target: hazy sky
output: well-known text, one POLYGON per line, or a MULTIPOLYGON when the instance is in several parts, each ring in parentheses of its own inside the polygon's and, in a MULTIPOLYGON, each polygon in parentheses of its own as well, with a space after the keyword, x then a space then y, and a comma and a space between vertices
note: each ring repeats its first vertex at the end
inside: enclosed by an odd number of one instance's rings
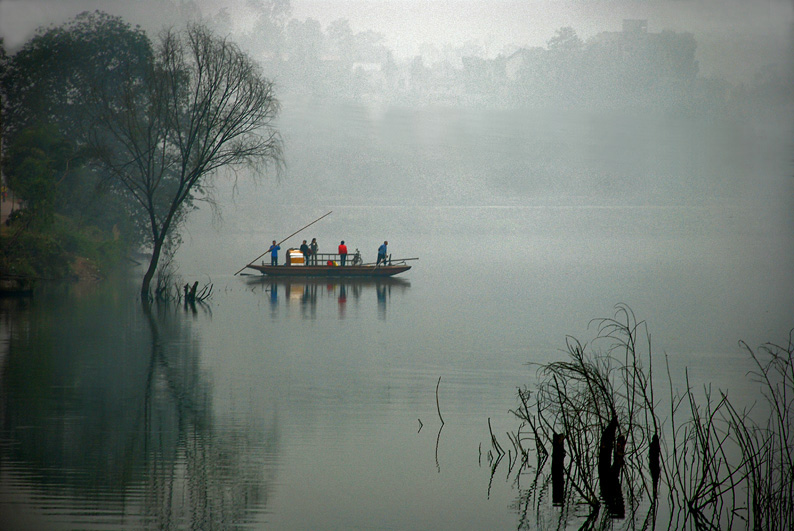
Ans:
POLYGON ((449 0, 445 1, 397 0, 299 0, 292 3, 295 18, 313 17, 325 23, 337 18, 349 18, 355 25, 354 29, 373 29, 388 36, 392 47, 398 50, 409 50, 418 43, 433 41, 460 43, 473 40, 499 47, 510 44, 544 45, 558 27, 573 26, 583 38, 604 30, 620 30, 624 18, 640 18, 649 20, 649 31, 668 29, 694 32, 735 30, 754 34, 783 33, 789 29, 792 19, 792 2, 788 0, 525 0, 449 0))
MULTIPOLYGON (((571 25, 583 39, 601 31, 618 31, 624 18, 647 18, 650 32, 666 30, 694 32, 700 45, 701 75, 722 75, 731 80, 733 70, 745 75, 764 61, 775 61, 775 53, 786 53, 785 40, 791 37, 794 20, 794 0, 292 0, 292 17, 301 20, 314 17, 325 28, 331 21, 342 18, 349 20, 354 31, 374 30, 384 35, 388 46, 402 59, 416 55, 423 44, 430 43, 440 47, 474 42, 493 57, 508 48, 518 46, 544 46, 558 28, 571 25), (729 34, 731 44, 725 44, 729 34)), ((124 17, 149 29, 167 19, 162 8, 163 0, 0 0, 0 33, 11 48, 24 41, 37 26, 65 20, 84 10, 101 9, 124 17)), ((251 19, 246 0, 197 0, 204 15, 213 15, 224 6, 241 28, 251 19)))

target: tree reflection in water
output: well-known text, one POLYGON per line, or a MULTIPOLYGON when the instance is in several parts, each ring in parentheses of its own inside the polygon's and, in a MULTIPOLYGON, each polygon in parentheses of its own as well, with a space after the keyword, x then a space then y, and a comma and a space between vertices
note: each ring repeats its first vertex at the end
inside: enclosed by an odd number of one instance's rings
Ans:
POLYGON ((253 422, 224 426, 213 418, 212 389, 200 366, 200 345, 181 306, 141 306, 134 296, 103 292, 81 300, 58 298, 34 301, 26 308, 3 312, 3 332, 8 338, 8 350, 3 358, 0 397, 2 420, 0 455, 0 502, 21 504, 13 513, 25 516, 19 522, 0 515, 0 527, 48 526, 58 521, 114 528, 136 527, 224 529, 253 522, 268 503, 275 472, 270 457, 278 453, 275 422, 257 432, 253 422), (46 508, 54 505, 75 514, 59 514, 46 508))

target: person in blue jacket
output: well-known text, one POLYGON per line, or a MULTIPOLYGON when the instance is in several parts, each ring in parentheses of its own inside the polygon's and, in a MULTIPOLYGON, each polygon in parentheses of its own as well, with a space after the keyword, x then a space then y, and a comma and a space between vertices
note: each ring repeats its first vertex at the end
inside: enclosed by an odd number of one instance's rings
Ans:
POLYGON ((378 248, 378 252, 377 257, 376 266, 382 262, 386 266, 386 261, 387 249, 388 241, 384 241, 384 243, 378 248))
POLYGON ((271 246, 268 251, 269 252, 271 253, 271 265, 274 266, 278 265, 278 252, 281 248, 277 244, 275 240, 273 240, 271 246))

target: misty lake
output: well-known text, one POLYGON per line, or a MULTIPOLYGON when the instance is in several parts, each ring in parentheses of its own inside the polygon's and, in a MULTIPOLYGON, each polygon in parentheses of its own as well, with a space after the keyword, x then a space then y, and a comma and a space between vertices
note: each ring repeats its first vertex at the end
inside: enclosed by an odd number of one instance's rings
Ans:
POLYGON ((214 191, 221 213, 200 206, 187 223, 175 262, 180 279, 214 284, 210 301, 193 309, 174 304, 143 308, 136 294, 140 273, 91 285, 40 285, 31 299, 0 299, 0 529, 496 529, 565 527, 550 500, 527 514, 522 489, 504 467, 493 473, 484 455, 491 444, 489 421, 497 438, 516 428, 516 389, 536 381, 534 364, 560 359, 567 334, 588 341, 590 319, 613 316, 615 304, 625 303, 649 326, 660 375, 666 355, 675 379, 688 367, 691 381, 729 390, 737 401, 749 404, 758 398, 758 387, 745 378, 750 363, 739 343, 786 342, 794 321, 794 179, 791 116, 774 115, 739 118, 537 111, 498 112, 329 105, 297 100, 285 102, 279 126, 285 139, 287 169, 282 179, 253 183, 243 174, 219 178, 214 191), (389 281, 274 281, 234 272, 265 250, 271 239, 281 239, 330 210, 334 213, 287 242, 291 246, 316 236, 322 252, 333 252, 340 239, 372 261, 379 243, 387 239, 393 257, 418 257, 411 270, 389 281))

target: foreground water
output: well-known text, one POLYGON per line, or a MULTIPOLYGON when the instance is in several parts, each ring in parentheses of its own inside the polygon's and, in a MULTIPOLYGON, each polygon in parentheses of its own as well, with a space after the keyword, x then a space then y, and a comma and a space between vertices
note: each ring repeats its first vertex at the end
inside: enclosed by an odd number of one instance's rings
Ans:
MULTIPOLYGON (((766 161, 771 150, 776 158, 746 178, 767 183, 758 189, 736 176, 748 168, 731 169, 728 190, 702 200, 668 191, 647 202, 556 196, 547 189, 535 195, 501 166, 503 189, 443 180, 443 168, 461 169, 459 155, 468 154, 467 137, 439 153, 438 145, 394 170, 389 164, 372 164, 374 194, 357 188, 331 195, 333 177, 317 182, 313 195, 304 195, 301 171, 320 173, 321 158, 329 162, 329 175, 375 155, 348 151, 353 139, 326 137, 326 152, 293 160, 293 179, 276 186, 217 191, 227 207, 220 225, 204 209, 194 215, 176 264, 183 281, 213 282, 213 296, 207 305, 142 307, 135 295, 137 276, 89 286, 42 286, 31 300, 3 300, 0 327, 0 529, 352 529, 508 529, 528 525, 520 487, 503 467, 493 477, 486 456, 490 443, 489 420, 497 437, 518 426, 508 410, 516 406, 515 388, 535 382, 534 364, 560 359, 566 333, 588 340, 590 319, 611 316, 615 303, 626 303, 649 325, 660 374, 666 355, 677 383, 688 366, 691 381, 728 389, 736 402, 750 404, 758 398, 758 387, 745 378, 750 362, 738 343, 786 342, 794 309, 790 266, 793 256, 789 163, 762 138, 745 150, 766 161), (232 275, 271 239, 282 237, 332 209, 335 214, 295 239, 317 237, 326 253, 342 239, 368 256, 387 238, 394 256, 419 257, 411 271, 389 282, 269 282, 257 276, 232 275), (389 187, 395 170, 419 191, 425 178, 447 188, 434 199, 431 185, 411 199, 404 186, 389 187)), ((703 182, 671 185, 687 190, 716 187, 726 166, 692 162, 694 155, 669 163, 671 173, 692 169, 703 182)), ((530 515, 531 527, 557 527, 559 510, 547 503, 530 515)), ((603 152, 579 151, 583 165, 603 166, 603 152)), ((321 120, 318 132, 289 129, 298 143, 325 133, 321 120)), ((612 169, 633 164, 636 152, 607 163, 612 169)), ((711 138, 694 151, 720 152, 721 143, 711 138)), ((561 176, 575 180, 576 170, 561 162, 561 176)), ((406 129, 424 118, 408 117, 406 129)), ((377 125, 394 117, 373 117, 377 125)))

